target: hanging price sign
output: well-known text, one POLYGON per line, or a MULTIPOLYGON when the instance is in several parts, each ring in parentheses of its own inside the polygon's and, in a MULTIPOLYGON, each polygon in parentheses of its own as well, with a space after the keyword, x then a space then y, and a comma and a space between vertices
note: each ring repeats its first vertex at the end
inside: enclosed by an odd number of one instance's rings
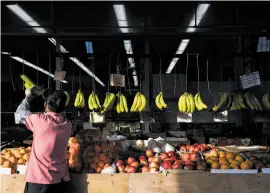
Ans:
POLYGON ((111 86, 120 87, 125 87, 125 76, 121 74, 110 74, 110 84, 111 86))
POLYGON ((257 70, 256 72, 254 72, 240 76, 241 84, 242 84, 242 88, 245 89, 260 85, 261 85, 259 73, 257 70))

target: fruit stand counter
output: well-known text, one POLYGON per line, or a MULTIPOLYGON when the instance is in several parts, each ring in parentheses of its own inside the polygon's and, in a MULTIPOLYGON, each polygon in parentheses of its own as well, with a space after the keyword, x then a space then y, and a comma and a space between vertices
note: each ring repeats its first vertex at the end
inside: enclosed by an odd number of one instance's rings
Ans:
MULTIPOLYGON (((164 174, 151 174, 149 173, 104 175, 98 174, 72 174, 71 177, 75 190, 71 193, 114 193, 190 193, 270 193, 270 174, 211 174, 207 172, 195 172, 189 173, 183 172, 185 173, 175 173, 166 175, 164 174)), ((24 187, 24 175, 1 175, 1 193, 23 193, 24 187)))

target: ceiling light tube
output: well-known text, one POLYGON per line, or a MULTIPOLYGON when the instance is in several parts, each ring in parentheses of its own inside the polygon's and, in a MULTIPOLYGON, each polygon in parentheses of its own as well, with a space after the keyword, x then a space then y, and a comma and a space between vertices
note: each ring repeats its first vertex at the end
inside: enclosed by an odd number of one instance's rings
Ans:
MULTIPOLYGON (((194 14, 189 24, 189 26, 186 30, 186 32, 191 33, 195 32, 196 30, 196 28, 192 26, 195 26, 195 24, 198 26, 203 18, 208 9, 210 5, 211 4, 199 4, 196 11, 196 18, 194 14), (196 19, 196 23, 195 21, 196 19)), ((176 54, 183 54, 186 48, 187 47, 190 40, 188 39, 183 39, 179 45, 178 50, 177 48, 176 54)), ((179 58, 173 58, 166 71, 168 74, 172 71, 179 58)))
MULTIPOLYGON (((11 56, 11 58, 30 67, 43 73, 53 78, 54 78, 54 75, 47 71, 27 61, 19 57, 15 56, 11 56)), ((62 80, 61 82, 66 83, 68 82, 66 80, 62 80)))
MULTIPOLYGON (((30 26, 39 26, 41 25, 37 22, 25 11, 17 4, 13 5, 6 5, 8 9, 9 9, 20 18, 30 26)), ((86 70, 85 71, 91 76, 95 78, 97 82, 98 82, 103 86, 105 86, 103 82, 99 79, 97 78, 95 74, 94 74, 87 68, 76 58, 75 59, 71 59, 73 57, 70 57, 70 59, 73 61, 75 61, 79 62, 80 66, 79 64, 80 67, 85 67, 86 70), (78 60, 75 60, 76 59, 78 60)), ((40 27, 36 28, 34 27, 33 29, 38 33, 48 33, 44 28, 40 27)), ((55 38, 48 38, 48 40, 56 46, 56 42, 55 38)), ((60 51, 63 52, 68 52, 64 46, 60 45, 60 51)))
POLYGON ((129 31, 129 29, 127 28, 126 27, 128 27, 127 17, 126 16, 125 6, 123 4, 119 4, 117 5, 113 5, 114 11, 115 12, 118 24, 120 27, 124 27, 126 28, 120 28, 121 32, 124 33, 128 33, 129 31))
POLYGON ((81 62, 75 57, 69 57, 70 61, 71 60, 81 68, 88 74, 94 78, 97 82, 103 86, 105 86, 105 84, 91 71, 81 62))

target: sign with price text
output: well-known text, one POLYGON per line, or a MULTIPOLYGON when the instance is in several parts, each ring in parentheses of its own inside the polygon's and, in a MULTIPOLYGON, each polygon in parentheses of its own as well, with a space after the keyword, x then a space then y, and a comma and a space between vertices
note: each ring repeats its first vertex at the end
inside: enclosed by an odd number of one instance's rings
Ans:
POLYGON ((260 85, 261 84, 260 81, 260 76, 258 71, 250 73, 249 74, 241 75, 240 78, 243 90, 244 89, 245 89, 260 85))

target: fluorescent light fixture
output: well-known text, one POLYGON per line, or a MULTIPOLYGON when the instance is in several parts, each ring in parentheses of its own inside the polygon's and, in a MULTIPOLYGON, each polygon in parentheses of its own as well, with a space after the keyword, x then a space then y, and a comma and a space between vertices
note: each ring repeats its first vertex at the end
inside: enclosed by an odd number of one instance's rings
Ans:
POLYGON ((191 33, 196 31, 196 28, 192 28, 192 26, 195 26, 195 24, 198 26, 203 18, 208 9, 210 5, 211 4, 199 4, 196 11, 196 23, 195 20, 195 14, 194 14, 192 19, 191 20, 189 24, 189 28, 187 28, 186 32, 190 32, 191 33))
POLYGON ((172 61, 171 61, 169 66, 166 72, 167 73, 171 73, 171 72, 173 69, 175 65, 179 59, 180 58, 173 58, 172 61))
POLYGON ((138 80, 137 76, 133 76, 134 84, 134 86, 138 86, 138 80))
MULTIPOLYGON (((47 71, 27 61, 19 57, 15 56, 11 56, 11 58, 28 66, 41 72, 53 78, 54 78, 54 75, 47 71)), ((68 82, 66 80, 62 80, 61 82, 66 83, 68 82)))
MULTIPOLYGON (((186 32, 191 33, 195 32, 196 30, 196 28, 191 26, 199 25, 204 16, 208 9, 210 5, 211 4, 199 4, 196 11, 196 19, 195 18, 195 13, 193 16, 188 26, 189 26, 186 30, 186 32), (194 21, 196 20, 196 22, 194 21)), ((183 39, 179 45, 178 50, 177 48, 176 54, 183 54, 186 48, 187 47, 190 40, 188 39, 183 39)), ((166 73, 170 74, 173 69, 178 60, 178 58, 173 58, 169 65, 169 66, 166 71, 166 73)))
POLYGON ((91 71, 80 61, 75 57, 69 57, 70 61, 71 60, 81 68, 87 73, 94 78, 97 82, 103 86, 105 86, 105 84, 91 71))
MULTIPOLYGON (((13 5, 7 5, 8 10, 9 9, 20 18, 24 21, 30 26, 39 26, 41 25, 37 22, 25 11, 17 4, 13 5)), ((77 58, 73 59, 71 59, 72 57, 69 58, 74 62, 76 61, 81 64, 79 66, 85 69, 83 70, 88 73, 91 76, 95 78, 97 82, 98 82, 103 86, 105 86, 103 82, 94 75, 89 69, 85 67, 85 65, 80 62, 77 58)), ((37 28, 33 27, 34 30, 38 33, 49 33, 43 28, 39 27, 37 28)), ((48 38, 48 40, 56 46, 56 42, 55 38, 48 38)), ((68 52, 64 46, 60 45, 60 51, 63 52, 68 52)))
MULTIPOLYGON (((41 25, 37 22, 26 12, 17 4, 13 4, 15 5, 6 5, 8 9, 9 9, 15 14, 28 24, 30 26, 39 26, 41 25)), ((44 28, 38 27, 33 27, 34 30, 39 33, 48 33, 44 28)))
POLYGON ((10 55, 12 53, 6 52, 0 52, 5 55, 10 55))
POLYGON ((132 40, 124 40, 124 46, 127 54, 133 54, 132 46, 131 41, 132 40))
POLYGON ((118 4, 120 5, 113 5, 114 11, 115 12, 118 24, 120 26, 120 29, 122 33, 128 33, 129 31, 129 29, 127 28, 121 28, 122 27, 128 27, 128 24, 126 15, 125 6, 122 4, 118 4))

